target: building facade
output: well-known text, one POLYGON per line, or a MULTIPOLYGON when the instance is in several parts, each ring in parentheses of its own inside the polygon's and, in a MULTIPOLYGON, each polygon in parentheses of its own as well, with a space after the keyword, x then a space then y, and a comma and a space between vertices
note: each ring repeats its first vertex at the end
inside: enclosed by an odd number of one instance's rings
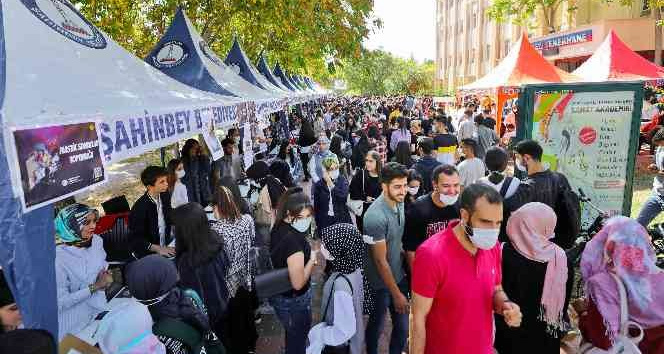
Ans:
POLYGON ((489 4, 489 0, 436 0, 436 65, 435 86, 449 92, 460 86, 474 81, 489 72, 507 53, 512 44, 518 39, 521 32, 520 27, 509 23, 498 23, 490 19, 486 14, 489 4))
MULTIPOLYGON (((610 30, 614 30, 628 46, 651 61, 654 55, 655 22, 647 5, 647 1, 637 0, 631 6, 588 0, 575 0, 576 10, 572 12, 567 11, 567 5, 562 6, 552 19, 546 21, 539 15, 534 17, 528 29, 531 42, 541 51, 545 58, 564 70, 573 71, 589 57, 604 39, 610 30)), ((522 28, 510 23, 497 23, 486 15, 491 0, 436 0, 436 63, 435 86, 451 93, 457 88, 481 78, 497 65, 500 60, 506 56, 512 44, 519 38, 522 28)))

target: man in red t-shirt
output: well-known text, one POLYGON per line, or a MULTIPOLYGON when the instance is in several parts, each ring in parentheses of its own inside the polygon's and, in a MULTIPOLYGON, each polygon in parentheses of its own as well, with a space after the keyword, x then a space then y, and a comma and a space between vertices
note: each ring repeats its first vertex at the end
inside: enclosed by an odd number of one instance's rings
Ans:
POLYGON ((501 249, 497 241, 503 214, 501 196, 491 187, 473 183, 462 192, 460 200, 460 221, 451 222, 446 229, 428 239, 416 251, 412 272, 413 308, 413 330, 410 354, 441 354, 456 353, 493 354, 493 311, 503 315, 507 325, 514 327, 520 326, 521 314, 519 306, 509 300, 501 285, 501 249))

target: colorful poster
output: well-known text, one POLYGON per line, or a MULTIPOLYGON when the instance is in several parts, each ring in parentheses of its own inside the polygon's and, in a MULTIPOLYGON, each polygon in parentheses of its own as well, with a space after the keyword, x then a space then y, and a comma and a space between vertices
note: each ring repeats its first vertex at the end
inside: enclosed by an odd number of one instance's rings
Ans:
POLYGON ((513 107, 516 107, 518 103, 518 99, 520 92, 520 87, 498 87, 497 102, 497 110, 496 115, 497 129, 500 129, 502 124, 504 123, 508 132, 516 132, 516 118, 513 112, 513 107))
POLYGON ((106 177, 101 155, 97 128, 95 122, 87 122, 68 125, 14 130, 13 134, 15 143, 17 161, 19 166, 21 186, 22 191, 21 196, 25 210, 28 211, 65 198, 104 181, 106 177))
MULTIPOLYGON (((629 161, 630 141, 635 100, 635 91, 593 92, 582 92, 561 91, 557 92, 535 93, 532 132, 532 137, 543 145, 544 153, 543 161, 550 168, 564 174, 577 193, 579 188, 596 204, 612 215, 622 214, 625 204, 625 188, 628 178, 627 174, 629 161)), ((582 221, 587 222, 593 217, 585 209, 582 221)))

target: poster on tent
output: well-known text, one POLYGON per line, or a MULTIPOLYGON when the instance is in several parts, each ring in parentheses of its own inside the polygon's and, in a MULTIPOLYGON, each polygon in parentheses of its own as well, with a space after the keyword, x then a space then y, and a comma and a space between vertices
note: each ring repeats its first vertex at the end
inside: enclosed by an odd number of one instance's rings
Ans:
MULTIPOLYGON (((542 145, 544 152, 542 160, 547 168, 560 172, 566 176, 575 192, 580 189, 606 212, 612 215, 624 214, 629 215, 631 204, 633 172, 639 128, 639 119, 641 108, 642 87, 637 84, 584 84, 584 86, 576 85, 535 86, 526 88, 526 121, 528 137, 537 141, 542 145)), ((587 224, 597 216, 595 211, 583 210, 583 223, 587 224)))
POLYGON ((245 123, 242 130, 243 136, 242 143, 243 141, 243 149, 244 153, 243 158, 244 166, 247 168, 253 164, 253 154, 252 139, 251 124, 245 123))
POLYGON ((212 157, 213 161, 216 161, 223 157, 224 153, 220 142, 214 132, 213 113, 209 110, 203 110, 201 115, 202 121, 202 134, 208 148, 212 157))
MULTIPOLYGON (((516 118, 514 114, 512 114, 513 107, 517 106, 520 89, 519 87, 499 87, 497 95, 497 110, 496 115, 497 127, 500 128, 502 124, 511 125, 516 129, 516 118)), ((511 133, 516 131, 510 131, 511 133)))
POLYGON ((105 181, 106 175, 101 155, 98 130, 95 122, 87 122, 74 124, 24 129, 17 128, 13 130, 13 135, 17 161, 20 173, 21 198, 23 202, 24 210, 29 211, 47 204, 53 203, 96 185, 105 181))

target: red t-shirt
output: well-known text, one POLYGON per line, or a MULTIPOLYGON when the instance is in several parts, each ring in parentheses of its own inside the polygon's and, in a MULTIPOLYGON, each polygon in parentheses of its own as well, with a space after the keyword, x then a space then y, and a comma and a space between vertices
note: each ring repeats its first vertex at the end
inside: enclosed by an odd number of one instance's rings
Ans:
POLYGON ((464 249, 454 234, 453 229, 460 221, 452 221, 447 228, 428 239, 417 249, 412 272, 412 290, 420 296, 434 299, 426 321, 426 354, 470 353, 475 354, 493 354, 493 295, 496 286, 501 284, 501 251, 499 243, 490 250, 479 250, 475 256, 464 249))

